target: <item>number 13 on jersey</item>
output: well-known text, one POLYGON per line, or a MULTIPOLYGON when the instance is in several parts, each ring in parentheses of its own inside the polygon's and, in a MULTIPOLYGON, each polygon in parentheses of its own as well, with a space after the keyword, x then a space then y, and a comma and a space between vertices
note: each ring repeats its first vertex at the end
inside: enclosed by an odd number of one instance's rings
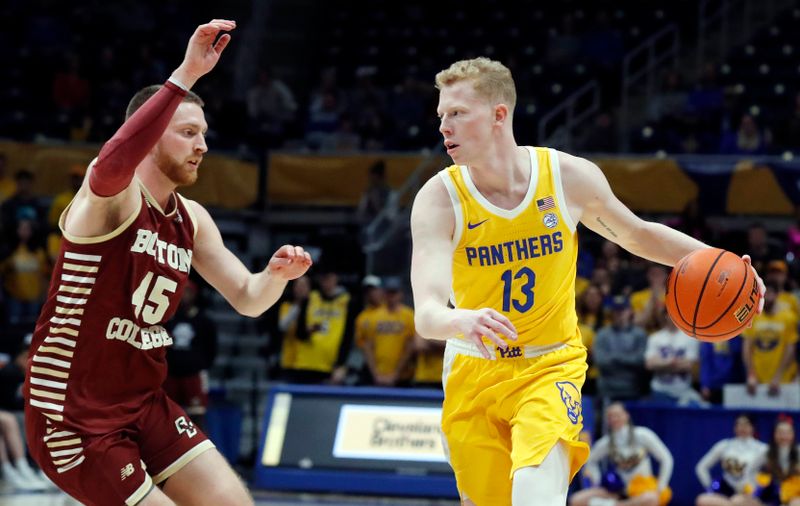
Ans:
POLYGON ((523 267, 515 272, 510 269, 503 272, 501 276, 503 283, 503 299, 502 308, 503 312, 510 312, 512 307, 516 311, 522 313, 526 312, 531 309, 534 303, 534 290, 536 276, 533 270, 527 267, 523 267), (519 297, 512 293, 512 285, 513 281, 523 279, 520 289, 519 297))

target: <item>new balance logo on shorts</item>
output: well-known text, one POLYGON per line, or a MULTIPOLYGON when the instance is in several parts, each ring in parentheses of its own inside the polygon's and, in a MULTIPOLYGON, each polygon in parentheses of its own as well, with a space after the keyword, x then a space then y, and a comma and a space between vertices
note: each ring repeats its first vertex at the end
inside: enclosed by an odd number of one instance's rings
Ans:
POLYGON ((132 463, 128 463, 127 465, 121 468, 121 472, 120 473, 121 477, 121 481, 123 481, 127 478, 133 475, 135 471, 134 467, 132 463))
POLYGON ((182 416, 175 420, 175 426, 179 434, 186 433, 190 439, 196 435, 197 431, 193 423, 189 420, 182 416))
POLYGON ((521 347, 510 347, 504 351, 502 348, 497 348, 501 358, 517 358, 523 356, 522 349, 521 347))

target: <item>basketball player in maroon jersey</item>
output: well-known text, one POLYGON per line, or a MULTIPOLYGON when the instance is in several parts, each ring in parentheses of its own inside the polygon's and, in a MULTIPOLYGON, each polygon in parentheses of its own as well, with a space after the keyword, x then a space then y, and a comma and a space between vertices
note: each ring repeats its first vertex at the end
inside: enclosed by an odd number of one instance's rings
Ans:
POLYGON ((236 24, 226 20, 214 20, 198 27, 190 39, 184 60, 163 86, 145 88, 130 103, 126 121, 90 165, 82 187, 59 221, 64 237, 45 305, 38 320, 31 347, 25 390, 27 439, 33 456, 48 476, 65 491, 87 505, 253 504, 247 490, 213 445, 178 406, 167 398, 161 387, 166 374, 165 348, 173 342, 162 326, 175 312, 192 266, 243 315, 258 316, 278 300, 288 281, 304 274, 312 261, 301 247, 285 245, 273 255, 264 271, 253 275, 223 244, 219 230, 204 207, 175 193, 176 187, 193 183, 207 147, 204 138, 207 127, 200 98, 189 90, 198 79, 214 68, 236 24))

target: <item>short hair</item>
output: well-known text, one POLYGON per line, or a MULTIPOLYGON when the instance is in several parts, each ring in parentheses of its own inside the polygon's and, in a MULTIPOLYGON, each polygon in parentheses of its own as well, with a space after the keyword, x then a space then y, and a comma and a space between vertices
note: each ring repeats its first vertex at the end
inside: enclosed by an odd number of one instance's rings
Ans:
MULTIPOLYGON (((132 98, 127 106, 125 120, 129 119, 138 109, 162 87, 162 85, 150 85, 137 92, 132 98)), ((204 107, 204 102, 199 95, 189 90, 181 102, 186 103, 193 103, 201 107, 204 107)))
POLYGON ((436 88, 440 90, 462 80, 473 80, 475 91, 484 98, 496 103, 505 103, 513 113, 516 102, 516 92, 514 80, 509 69, 500 62, 484 57, 480 57, 472 59, 456 61, 448 68, 438 73, 435 78, 436 88))

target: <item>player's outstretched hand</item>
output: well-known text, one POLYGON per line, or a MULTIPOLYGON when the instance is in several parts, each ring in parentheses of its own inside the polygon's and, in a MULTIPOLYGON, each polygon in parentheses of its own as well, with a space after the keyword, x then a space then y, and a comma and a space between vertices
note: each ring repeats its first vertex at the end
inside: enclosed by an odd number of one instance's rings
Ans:
POLYGON ((269 262, 268 267, 270 274, 288 281, 298 278, 304 274, 312 264, 311 256, 301 246, 284 245, 274 253, 269 262))
MULTIPOLYGON (((742 258, 745 262, 752 270, 754 274, 759 287, 760 301, 759 305, 757 309, 757 314, 762 313, 764 305, 764 298, 766 289, 763 281, 759 275, 753 267, 752 268, 751 257, 748 255, 743 255, 742 258)), ((750 325, 752 327, 752 319, 750 325)))
POLYGON ((188 76, 183 78, 190 82, 184 84, 191 85, 193 80, 195 81, 212 70, 219 60, 221 54, 232 38, 229 33, 224 33, 218 37, 221 32, 229 32, 236 28, 236 21, 215 19, 208 23, 198 26, 188 43, 184 59, 179 69, 188 76))
POLYGON ((487 359, 492 357, 484 343, 482 338, 486 337, 498 347, 505 350, 509 346, 501 335, 508 339, 517 340, 517 333, 512 323, 505 315, 491 308, 483 308, 478 310, 456 309, 456 326, 465 339, 477 345, 480 352, 487 359))

